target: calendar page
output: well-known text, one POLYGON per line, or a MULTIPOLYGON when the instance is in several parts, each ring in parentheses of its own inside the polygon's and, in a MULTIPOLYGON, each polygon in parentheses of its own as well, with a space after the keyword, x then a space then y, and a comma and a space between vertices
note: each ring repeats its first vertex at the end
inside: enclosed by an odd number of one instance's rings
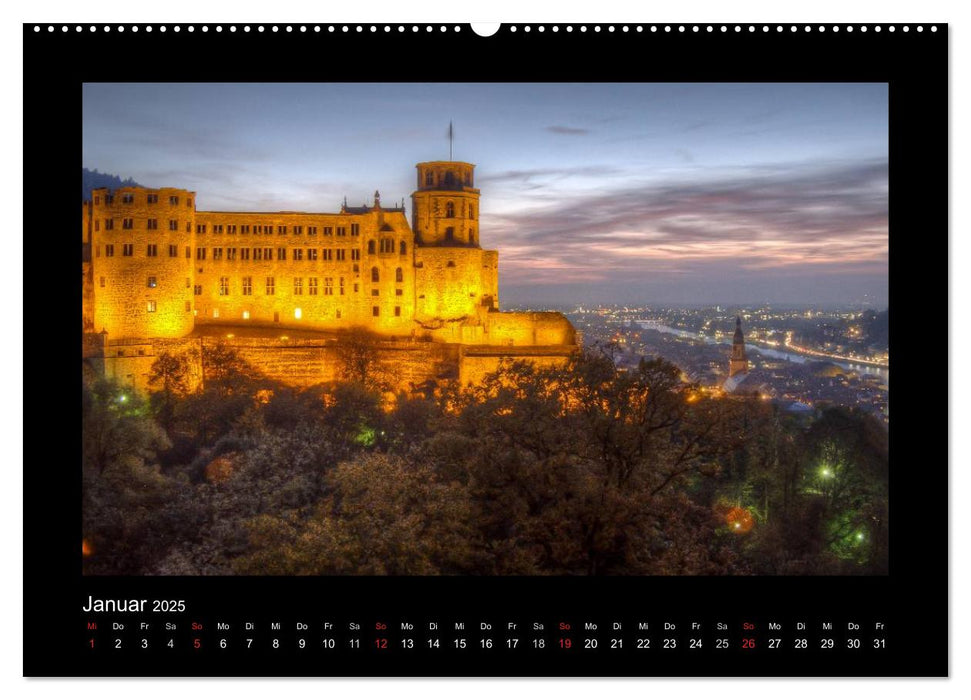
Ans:
POLYGON ((946 334, 948 25, 609 24, 441 25, 252 24, 25 25, 25 376, 39 378, 24 409, 29 421, 50 415, 48 458, 25 462, 25 666, 27 676, 947 676, 947 365, 932 373, 930 344, 946 334), (890 411, 890 345, 898 372, 890 411), (53 274, 35 275, 34 260, 54 265, 53 274))

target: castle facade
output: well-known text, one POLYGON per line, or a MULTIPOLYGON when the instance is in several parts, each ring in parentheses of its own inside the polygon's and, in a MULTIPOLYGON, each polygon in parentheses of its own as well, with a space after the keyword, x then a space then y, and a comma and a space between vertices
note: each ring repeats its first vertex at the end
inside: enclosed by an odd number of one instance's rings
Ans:
MULTIPOLYGON (((554 312, 507 313, 499 311, 498 252, 480 247, 479 190, 474 187, 474 165, 462 161, 419 162, 410 224, 403 206, 383 207, 377 191, 371 206, 348 207, 346 201, 337 213, 198 211, 195 192, 181 189, 129 187, 94 190, 90 201, 83 203, 83 320, 86 356, 103 358, 102 371, 139 383, 148 362, 128 362, 126 358, 150 358, 179 339, 212 335, 233 339, 226 327, 245 329, 246 343, 286 341, 290 331, 320 332, 316 348, 340 342, 340 331, 363 327, 385 339, 388 348, 426 342, 456 346, 459 365, 466 355, 478 357, 475 372, 457 372, 469 380, 497 363, 482 357, 531 357, 562 358, 577 348, 577 335, 566 317, 554 312)), ((321 381, 332 378, 321 359, 321 381)), ((441 373, 440 362, 427 371, 441 373)), ((313 372, 298 384, 313 381, 313 372)), ((286 380, 285 366, 277 373, 286 380)))

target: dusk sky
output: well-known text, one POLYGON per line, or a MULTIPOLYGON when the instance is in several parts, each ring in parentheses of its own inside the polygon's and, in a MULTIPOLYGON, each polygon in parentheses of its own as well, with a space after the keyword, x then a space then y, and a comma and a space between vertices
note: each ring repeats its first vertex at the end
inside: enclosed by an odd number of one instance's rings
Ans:
POLYGON ((404 198, 410 218, 416 162, 448 159, 447 124, 455 122, 454 159, 475 163, 481 202, 481 245, 500 251, 500 299, 503 306, 614 303, 662 304, 741 303, 886 305, 888 288, 888 93, 886 84, 87 84, 83 94, 83 165, 152 187, 169 186, 196 190, 199 210, 335 212, 346 194, 349 204, 370 203, 377 188, 385 205, 404 198))

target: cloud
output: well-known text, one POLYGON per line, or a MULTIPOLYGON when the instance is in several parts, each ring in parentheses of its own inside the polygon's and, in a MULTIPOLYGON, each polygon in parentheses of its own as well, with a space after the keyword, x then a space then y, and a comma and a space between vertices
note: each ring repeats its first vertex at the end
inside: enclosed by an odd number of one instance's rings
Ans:
POLYGON ((598 165, 574 167, 523 169, 502 171, 494 173, 477 174, 476 178, 479 184, 491 184, 522 183, 537 179, 547 178, 552 179, 563 179, 573 177, 604 177, 619 174, 621 170, 613 166, 598 165))
POLYGON ((590 133, 589 129, 559 125, 553 125, 545 127, 545 130, 555 134, 566 135, 585 135, 590 133))
POLYGON ((551 205, 491 215, 487 240, 502 252, 503 272, 510 283, 547 283, 588 280, 637 282, 649 276, 725 274, 727 270, 759 277, 800 273, 886 274, 888 250, 888 166, 885 159, 866 162, 764 167, 704 180, 614 186, 609 189, 570 196, 551 205))

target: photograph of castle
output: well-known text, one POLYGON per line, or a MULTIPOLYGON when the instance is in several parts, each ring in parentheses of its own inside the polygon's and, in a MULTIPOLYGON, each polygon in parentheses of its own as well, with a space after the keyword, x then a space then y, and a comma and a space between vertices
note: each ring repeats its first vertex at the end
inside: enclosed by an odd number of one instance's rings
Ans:
POLYGON ((87 84, 84 89, 82 198, 83 568, 85 575, 853 575, 886 573, 888 544, 887 90, 885 85, 87 84))

